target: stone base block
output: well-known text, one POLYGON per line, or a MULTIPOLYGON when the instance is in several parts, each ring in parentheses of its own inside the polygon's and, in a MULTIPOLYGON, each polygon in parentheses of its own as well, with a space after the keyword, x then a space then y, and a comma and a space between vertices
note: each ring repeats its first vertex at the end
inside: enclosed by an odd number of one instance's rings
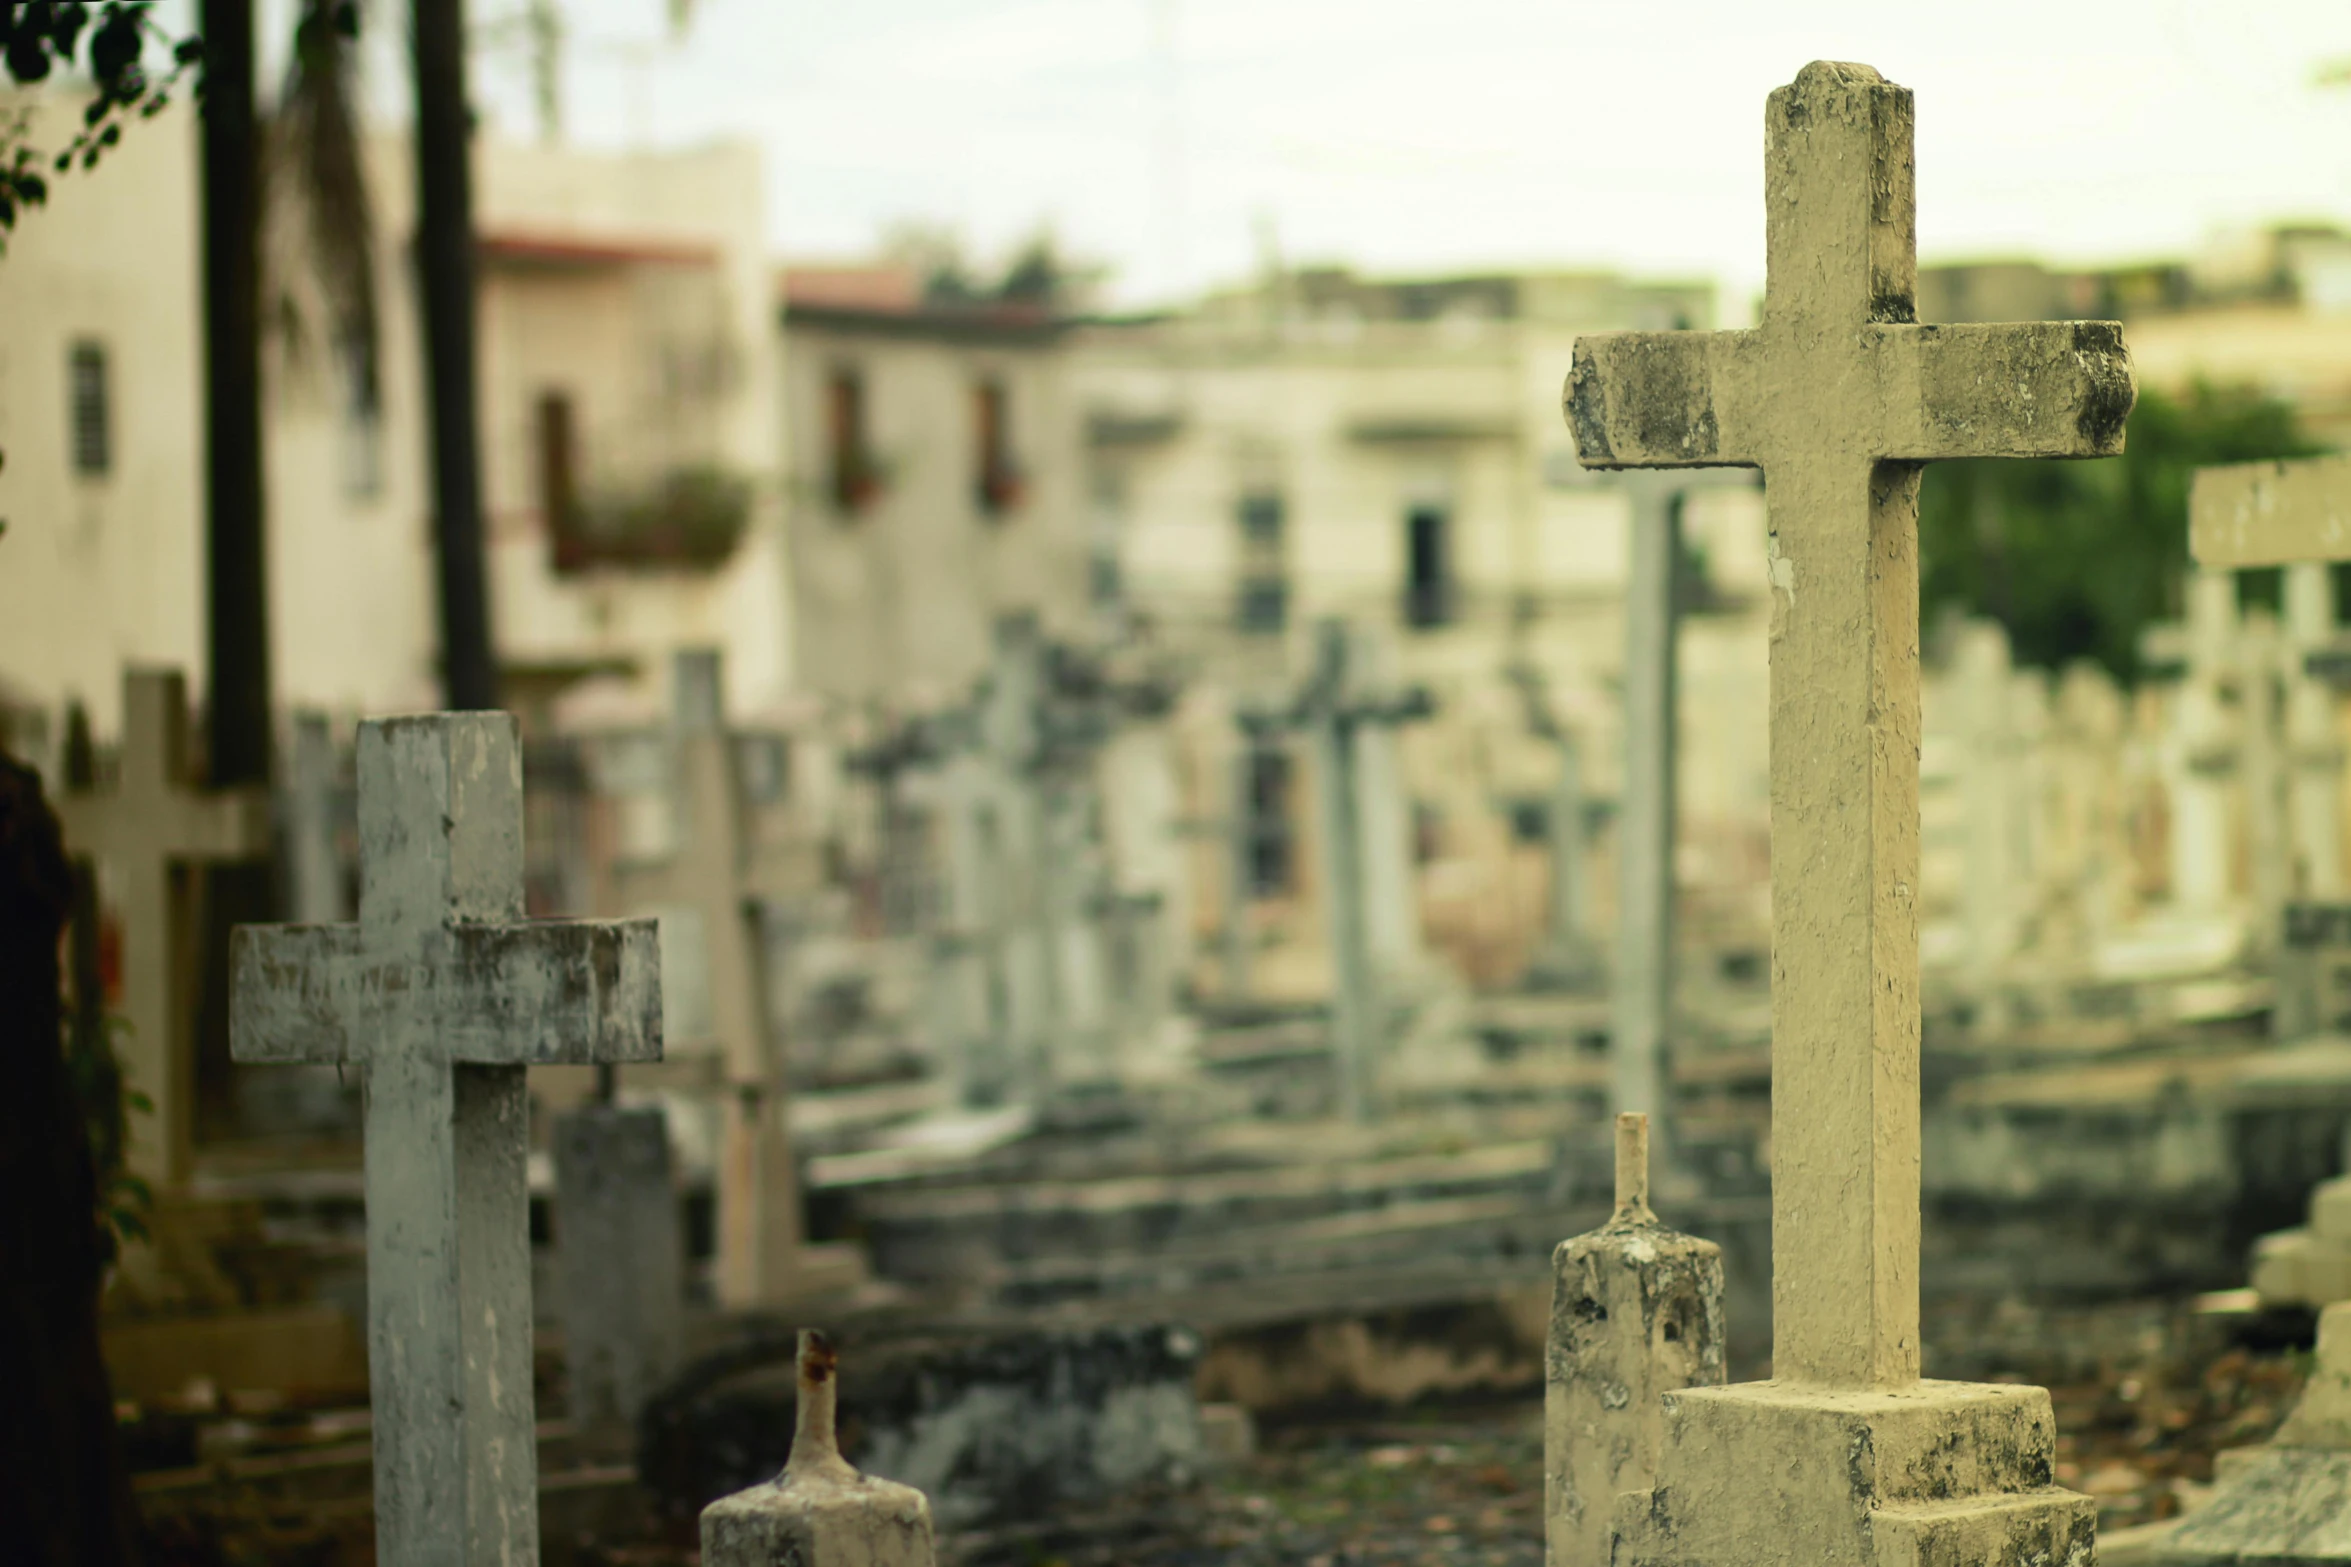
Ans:
POLYGON ((2250 1283, 2265 1305, 2297 1305, 2319 1307, 2351 1298, 2351 1242, 2334 1240, 2311 1229, 2297 1229, 2260 1237, 2254 1248, 2250 1283))
POLYGON ((2157 1559, 2165 1567, 2335 1567, 2351 1562, 2351 1452, 2305 1448, 2269 1447, 2261 1449, 2217 1491, 2208 1506, 2187 1518, 2169 1537, 2157 1559))
POLYGON ((1736 1561, 1743 1567, 2089 1567, 2095 1503, 2054 1486, 2054 1421, 2048 1395, 2036 1388, 1922 1381, 1900 1390, 1857 1393, 1764 1382, 1667 1394, 1657 1485, 1616 1498, 1614 1567, 1709 1567, 1736 1561))

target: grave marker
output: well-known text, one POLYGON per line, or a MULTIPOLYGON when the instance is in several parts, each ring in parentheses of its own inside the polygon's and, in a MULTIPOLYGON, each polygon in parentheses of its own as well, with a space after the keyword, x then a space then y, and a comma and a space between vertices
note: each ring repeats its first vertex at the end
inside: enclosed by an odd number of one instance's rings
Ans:
POLYGON ((537 1529, 528 1204, 526 1068, 534 1063, 652 1061, 661 1055, 659 947, 654 923, 523 920, 522 781, 515 721, 504 713, 463 713, 362 723, 357 745, 362 887, 357 924, 239 927, 232 941, 231 1044, 240 1062, 331 1062, 364 1070, 369 1339, 378 1558, 390 1567, 536 1561, 537 1529))
POLYGON ((678 824, 672 856, 659 862, 623 864, 612 870, 614 895, 622 908, 686 911, 698 933, 712 1032, 721 1054, 726 1089, 717 1177, 716 1295, 722 1306, 738 1310, 787 1297, 803 1236, 797 1176, 786 1127, 784 1080, 768 1014, 761 898, 778 889, 782 872, 762 855, 747 818, 730 735, 724 726, 720 660, 714 651, 678 653, 674 663, 675 797, 678 824))
POLYGON ((134 1119, 129 1161, 134 1172, 156 1184, 176 1185, 187 1179, 193 1156, 195 1070, 194 997, 185 975, 194 940, 189 889, 176 875, 185 866, 253 861, 269 854, 268 798, 260 790, 200 791, 189 785, 188 712, 184 678, 176 671, 129 669, 123 675, 119 777, 111 793, 66 793, 57 804, 71 850, 96 860, 113 886, 122 920, 123 1011, 131 1030, 122 1052, 130 1087, 152 1100, 151 1127, 134 1119))
POLYGON ((1617 1566, 1738 1560, 1831 1564, 1898 1559, 2004 1562, 2087 1553, 2095 1512, 2089 1500, 2047 1487, 2054 1427, 2045 1391, 1919 1380, 1919 712, 1917 482, 1921 463, 1953 457, 2088 457, 2118 453, 2134 389, 2119 327, 2109 323, 1917 326, 1911 94, 1863 66, 1816 62, 1771 96, 1766 118, 1768 280, 1761 325, 1749 331, 1625 333, 1579 338, 1564 401, 1582 461, 1589 467, 1762 467, 1770 532, 1771 667, 1774 1381, 1670 1395, 1658 1485, 1617 1499, 1617 1566))

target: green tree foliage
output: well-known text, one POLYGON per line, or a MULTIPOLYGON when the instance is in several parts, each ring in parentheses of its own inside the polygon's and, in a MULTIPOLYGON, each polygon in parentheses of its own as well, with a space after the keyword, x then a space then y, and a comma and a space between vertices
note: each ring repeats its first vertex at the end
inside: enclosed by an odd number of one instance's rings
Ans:
POLYGON ((2309 454, 2321 448, 2300 429, 2291 406, 2251 388, 2221 388, 2198 383, 2180 398, 2143 388, 2128 424, 2125 455, 2109 462, 1975 461, 1933 465, 1926 472, 1920 498, 1922 620, 1929 626, 1953 612, 1997 619, 2009 632, 2018 662, 2052 668, 2086 657, 2127 682, 2137 676, 2139 632, 2153 622, 2178 615, 2187 560, 2187 499, 2194 469, 2214 464, 2309 454))

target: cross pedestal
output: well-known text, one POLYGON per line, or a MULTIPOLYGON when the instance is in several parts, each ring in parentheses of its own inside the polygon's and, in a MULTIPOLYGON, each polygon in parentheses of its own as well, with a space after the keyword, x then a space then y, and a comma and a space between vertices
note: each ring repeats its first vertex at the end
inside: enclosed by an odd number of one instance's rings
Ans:
POLYGON ((268 801, 257 789, 201 793, 188 783, 188 714, 184 678, 176 671, 131 669, 124 673, 118 784, 109 794, 64 794, 58 805, 70 849, 98 861, 112 884, 123 923, 123 1009, 131 1030, 122 1052, 129 1088, 147 1095, 154 1107, 150 1126, 133 1117, 128 1158, 132 1171, 160 1187, 184 1183, 192 1161, 194 1117, 193 948, 192 890, 178 873, 187 866, 256 860, 269 853, 268 801))
POLYGON ((362 723, 357 742, 362 890, 358 924, 239 927, 232 941, 231 1048, 240 1062, 332 1062, 364 1071, 369 1348, 378 1560, 392 1567, 537 1561, 537 1528, 527 1161, 529 1065, 653 1061, 661 1056, 659 947, 654 923, 524 921, 521 763, 514 719, 503 713, 466 713, 362 723))
POLYGON ((1594 468, 1749 466, 1763 469, 1770 529, 1775 1381, 1668 1394, 1655 1487, 1617 1496, 1615 1567, 2063 1562, 2087 1558, 2095 1514, 2090 1500, 2051 1487, 2054 1419, 2044 1391, 1923 1381, 1919 1377, 1919 741, 1917 482, 1921 463, 1942 458, 2095 456, 2118 452, 2134 389, 2118 326, 2099 322, 1944 327, 1916 325, 1912 96, 1865 66, 1813 63, 1770 98, 1766 116, 1768 285, 1760 327, 1742 332, 1625 333, 1579 339, 1564 401, 1583 463, 1594 468))
POLYGON ((612 873, 614 895, 623 909, 682 911, 698 928, 708 987, 708 1011, 726 1082, 717 1174, 716 1296, 723 1308, 743 1309, 788 1298, 803 1238, 798 1182, 786 1127, 784 1079, 767 1012, 763 897, 779 890, 780 869, 764 862, 746 815, 730 736, 724 725, 720 662, 715 652, 688 652, 676 657, 674 704, 677 830, 674 853, 662 862, 621 864, 612 873))

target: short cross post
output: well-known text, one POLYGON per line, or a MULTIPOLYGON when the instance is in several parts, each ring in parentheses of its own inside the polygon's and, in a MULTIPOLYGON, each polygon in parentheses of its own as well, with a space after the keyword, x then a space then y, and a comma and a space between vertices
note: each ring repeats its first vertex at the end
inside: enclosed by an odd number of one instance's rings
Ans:
POLYGON ((364 1071, 369 1333, 378 1557, 390 1567, 534 1561, 537 1551, 525 1068, 533 1064, 657 1060, 661 1051, 659 950, 653 922, 535 922, 524 918, 521 766, 514 719, 503 713, 464 713, 362 723, 357 744, 362 886, 357 924, 239 927, 232 942, 232 1048, 238 1061, 348 1063, 364 1071))
POLYGON ((706 964, 709 1010, 726 1077, 725 1116, 717 1177, 716 1293, 721 1305, 738 1310, 788 1296, 802 1237, 798 1183, 786 1128, 784 1086, 767 1010, 761 897, 773 889, 748 823, 731 738, 723 719, 722 671, 715 651, 679 653, 674 668, 673 712, 678 830, 673 854, 661 862, 618 865, 613 872, 613 892, 623 908, 687 910, 698 928, 706 964))
POLYGON ((1564 400, 1583 463, 1600 468, 1747 466, 1763 469, 1769 525, 1775 1382, 1668 1397, 1668 1446, 1656 1491, 1618 1506, 1619 1567, 1705 1559, 1848 1561, 1842 1541, 1878 1537, 1876 1558, 2006 1561, 2087 1548, 2087 1501, 2043 1490, 2051 1434, 2045 1393, 1919 1383, 1919 692, 1917 486, 1923 462, 1958 457, 2083 457, 2118 453, 2134 389, 2119 327, 2107 322, 1933 327, 1915 323, 1912 96, 1865 66, 1813 63, 1771 96, 1766 115, 1767 289, 1760 326, 1746 331, 1615 334, 1578 339, 1564 400), (1953 1444, 1976 1455, 1975 1489, 2003 1499, 1992 1511, 1908 1488, 1930 1465, 1909 1455, 1918 1442, 1953 1444), (1785 1477, 1817 1472, 1794 1444, 1845 1454, 1860 1440, 1875 1463, 1800 1494, 1785 1477), (1756 1443, 1776 1444, 1787 1464, 1737 1468, 1756 1443), (1743 1541, 1758 1515, 1803 1537, 1743 1541), (1707 1515, 1677 1513, 1671 1499, 1704 1495, 1707 1515))
POLYGON ((188 938, 186 894, 174 873, 187 865, 257 860, 269 852, 267 798, 257 790, 198 792, 188 782, 188 713, 184 679, 177 671, 131 669, 123 677, 119 778, 109 794, 65 794, 58 804, 70 848, 99 862, 113 882, 123 917, 123 1005, 132 1030, 125 1054, 129 1087, 147 1095, 154 1106, 152 1134, 135 1126, 129 1159, 135 1172, 156 1183, 177 1184, 185 1180, 192 1164, 194 1115, 194 1003, 178 960, 188 938))

